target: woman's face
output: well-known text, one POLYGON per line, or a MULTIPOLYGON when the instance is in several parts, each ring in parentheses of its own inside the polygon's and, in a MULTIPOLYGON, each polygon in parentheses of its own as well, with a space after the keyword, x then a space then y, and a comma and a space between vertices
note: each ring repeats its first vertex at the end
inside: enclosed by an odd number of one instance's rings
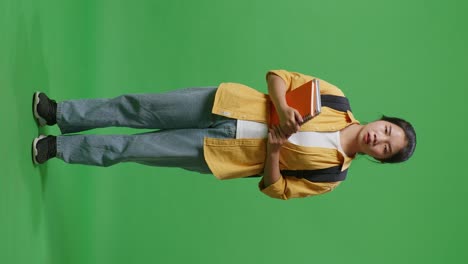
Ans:
POLYGON ((397 153, 407 145, 407 142, 405 134, 402 128, 390 122, 379 120, 363 126, 358 136, 358 143, 362 152, 379 160, 385 159, 390 157, 397 153))

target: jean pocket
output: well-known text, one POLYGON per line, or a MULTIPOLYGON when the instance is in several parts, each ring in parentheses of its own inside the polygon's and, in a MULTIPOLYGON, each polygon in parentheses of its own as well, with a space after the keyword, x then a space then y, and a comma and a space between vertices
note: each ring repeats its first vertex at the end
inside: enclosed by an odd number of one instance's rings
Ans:
POLYGON ((228 120, 224 126, 224 130, 228 138, 236 138, 236 120, 228 120))

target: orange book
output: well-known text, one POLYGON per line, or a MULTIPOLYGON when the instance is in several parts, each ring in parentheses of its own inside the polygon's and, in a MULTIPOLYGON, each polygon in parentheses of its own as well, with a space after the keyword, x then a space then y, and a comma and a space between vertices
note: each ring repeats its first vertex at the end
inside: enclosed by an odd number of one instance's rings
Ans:
MULTIPOLYGON (((304 123, 321 113, 321 106, 320 87, 318 79, 314 79, 291 91, 286 93, 286 101, 289 106, 295 109, 299 112, 303 119, 304 123)), ((273 103, 271 101, 270 112, 270 125, 279 125, 279 117, 273 103)))

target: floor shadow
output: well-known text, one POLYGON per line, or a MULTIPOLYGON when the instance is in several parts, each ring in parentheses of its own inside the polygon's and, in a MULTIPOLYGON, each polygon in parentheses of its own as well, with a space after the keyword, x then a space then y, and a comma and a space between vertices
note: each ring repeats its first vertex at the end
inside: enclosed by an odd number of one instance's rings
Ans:
POLYGON ((43 194, 45 190, 45 181, 44 176, 48 174, 48 170, 47 166, 35 166, 32 161, 31 145, 33 138, 37 136, 39 130, 34 120, 32 113, 32 93, 39 87, 48 87, 48 73, 44 57, 41 20, 37 12, 28 23, 25 13, 19 12, 17 19, 17 27, 14 46, 13 58, 11 62, 11 89, 15 100, 14 104, 17 117, 21 121, 16 123, 16 133, 14 137, 19 150, 17 161, 19 170, 17 176, 20 176, 26 189, 25 194, 31 210, 31 222, 33 232, 38 232, 41 223, 43 206, 43 194))

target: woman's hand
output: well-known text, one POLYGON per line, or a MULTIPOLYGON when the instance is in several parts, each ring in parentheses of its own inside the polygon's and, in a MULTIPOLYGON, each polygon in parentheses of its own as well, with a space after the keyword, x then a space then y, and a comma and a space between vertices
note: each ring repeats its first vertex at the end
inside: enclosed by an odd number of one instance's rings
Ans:
POLYGON ((300 126, 303 122, 302 118, 298 111, 287 104, 285 96, 287 89, 285 81, 280 77, 274 74, 268 74, 267 77, 268 89, 271 101, 274 105, 279 117, 280 121, 280 125, 279 127, 283 134, 288 136, 300 130, 300 126))
POLYGON ((267 153, 270 154, 274 154, 279 153, 281 147, 287 140, 289 136, 290 135, 285 135, 282 131, 279 126, 273 126, 273 127, 269 129, 268 138, 267 153))
POLYGON ((280 129, 283 133, 285 135, 288 137, 294 133, 298 132, 300 128, 300 126, 303 122, 303 120, 299 112, 295 109, 291 107, 287 106, 278 111, 278 115, 280 120, 280 129))

